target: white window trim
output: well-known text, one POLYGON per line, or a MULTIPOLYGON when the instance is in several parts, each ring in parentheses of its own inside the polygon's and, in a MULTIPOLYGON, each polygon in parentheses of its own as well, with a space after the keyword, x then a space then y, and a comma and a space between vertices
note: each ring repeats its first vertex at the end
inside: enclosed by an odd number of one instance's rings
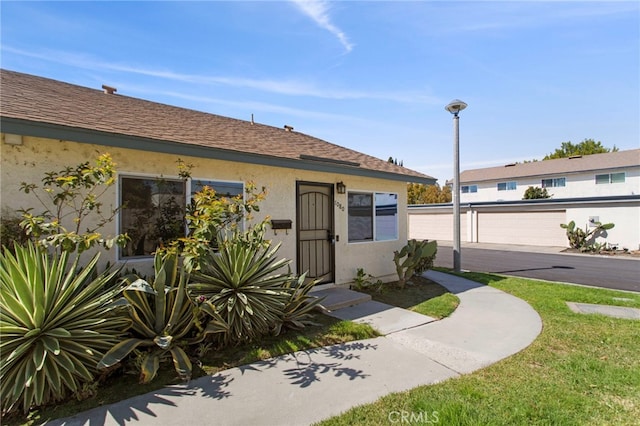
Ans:
POLYGON ((566 187, 567 179, 563 176, 564 177, 545 178, 541 179, 541 187, 544 188, 559 188, 566 187), (564 180, 565 185, 555 185, 556 181, 561 180, 561 179, 565 179, 564 180), (543 182, 546 180, 550 180, 552 181, 550 186, 544 186, 543 182))
POLYGON ((626 171, 621 171, 623 172, 615 172, 603 173, 595 174, 594 177, 594 181, 595 185, 603 185, 610 184, 608 185, 614 184, 625 183, 626 181, 626 171), (625 177, 624 178, 622 182, 612 182, 612 175, 616 175, 614 174, 621 174, 625 177), (608 177, 608 182, 606 183, 598 183, 597 181, 597 177, 599 176, 603 176, 605 175, 609 176, 608 177))
POLYGON ((399 220, 399 204, 397 204, 396 221, 396 238, 392 239, 380 240, 376 240, 376 233, 375 194, 391 194, 396 196, 396 200, 399 200, 399 193, 389 191, 348 189, 347 194, 346 210, 347 226, 347 244, 361 244, 382 243, 394 241, 398 241, 400 237, 399 220), (372 201, 373 203, 372 208, 373 212, 372 217, 373 236, 372 240, 365 240, 349 241, 349 210, 348 199, 349 193, 372 194, 372 201))
POLYGON ((517 181, 504 181, 502 182, 498 182, 496 185, 496 189, 501 192, 504 191, 513 191, 517 190, 517 181), (500 184, 505 184, 505 189, 502 190, 498 188, 500 184), (514 183, 515 188, 509 188, 509 183, 514 183))

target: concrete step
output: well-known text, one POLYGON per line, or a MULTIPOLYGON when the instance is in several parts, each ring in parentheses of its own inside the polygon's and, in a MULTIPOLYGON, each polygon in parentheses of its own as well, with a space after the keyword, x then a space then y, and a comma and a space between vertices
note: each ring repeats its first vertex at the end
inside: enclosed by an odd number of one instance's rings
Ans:
POLYGON ((324 299, 321 303, 322 309, 329 311, 333 311, 367 302, 371 300, 371 295, 361 293, 344 288, 335 287, 312 292, 309 294, 320 298, 324 297, 324 299))

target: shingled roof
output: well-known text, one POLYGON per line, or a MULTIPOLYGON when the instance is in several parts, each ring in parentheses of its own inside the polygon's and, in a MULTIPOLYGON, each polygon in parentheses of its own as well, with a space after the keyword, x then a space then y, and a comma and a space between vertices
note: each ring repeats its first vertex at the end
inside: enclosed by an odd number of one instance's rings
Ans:
POLYGON ((435 178, 341 146, 298 132, 116 94, 101 91, 41 77, 1 69, 0 116, 3 132, 139 149, 286 167, 374 177, 409 182, 435 183, 435 178))
POLYGON ((503 166, 462 171, 460 178, 461 183, 472 183, 486 181, 503 180, 527 177, 556 176, 594 171, 602 171, 633 167, 640 167, 640 149, 588 155, 524 163, 511 164, 503 166))

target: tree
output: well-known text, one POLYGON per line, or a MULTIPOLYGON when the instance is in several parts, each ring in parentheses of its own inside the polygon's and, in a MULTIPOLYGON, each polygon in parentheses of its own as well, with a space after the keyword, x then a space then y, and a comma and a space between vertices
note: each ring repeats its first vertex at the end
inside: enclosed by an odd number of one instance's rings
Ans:
POLYGON ((592 139, 586 139, 576 145, 571 142, 562 142, 561 147, 555 150, 555 152, 546 155, 542 160, 548 160, 552 159, 565 158, 573 156, 597 154, 600 153, 617 152, 618 148, 614 145, 613 148, 608 148, 603 146, 600 141, 595 141, 592 139))
POLYGON ((107 224, 113 221, 120 208, 109 208, 106 212, 101 200, 110 187, 116 182, 115 164, 109 154, 100 154, 93 164, 87 161, 74 167, 69 166, 60 171, 46 172, 41 185, 22 182, 20 190, 26 194, 32 194, 44 209, 40 214, 32 214, 33 208, 19 209, 23 219, 20 226, 29 237, 35 239, 40 246, 51 247, 61 251, 82 253, 96 245, 109 249, 114 243, 124 247, 129 238, 125 233, 105 239, 100 231, 107 224))
POLYGON ((544 188, 529 186, 525 192, 524 195, 523 199, 527 200, 528 199, 546 199, 551 197, 546 188, 544 188))
POLYGON ((452 198, 451 189, 448 185, 442 188, 437 184, 433 185, 427 185, 415 183, 409 183, 407 187, 408 195, 408 204, 434 204, 451 202, 452 198))

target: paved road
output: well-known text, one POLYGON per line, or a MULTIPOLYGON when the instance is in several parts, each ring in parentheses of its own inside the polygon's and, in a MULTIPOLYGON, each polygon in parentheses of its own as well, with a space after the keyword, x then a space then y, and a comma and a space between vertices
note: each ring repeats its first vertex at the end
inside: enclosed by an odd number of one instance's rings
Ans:
MULTIPOLYGON (((602 257, 598 256, 539 253, 488 249, 484 248, 472 248, 463 246, 461 251, 462 265, 463 269, 472 271, 494 273, 578 284, 623 290, 640 292, 640 259, 602 257)), ((435 266, 453 268, 452 250, 450 246, 439 245, 435 266)))

